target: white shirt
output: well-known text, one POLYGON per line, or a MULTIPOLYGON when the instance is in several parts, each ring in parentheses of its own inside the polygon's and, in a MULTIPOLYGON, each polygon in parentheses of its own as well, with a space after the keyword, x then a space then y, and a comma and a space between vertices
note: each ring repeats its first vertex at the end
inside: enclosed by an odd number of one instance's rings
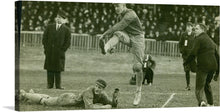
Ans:
POLYGON ((58 30, 62 24, 58 24, 57 22, 56 26, 56 30, 58 30))

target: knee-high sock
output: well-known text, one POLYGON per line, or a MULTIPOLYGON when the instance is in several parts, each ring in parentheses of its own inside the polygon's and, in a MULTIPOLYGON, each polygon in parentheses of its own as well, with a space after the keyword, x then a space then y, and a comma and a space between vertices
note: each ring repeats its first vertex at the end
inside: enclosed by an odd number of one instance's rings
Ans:
POLYGON ((117 36, 113 36, 105 45, 104 49, 106 50, 104 51, 107 51, 112 48, 119 42, 119 38, 117 36))
POLYGON ((141 71, 137 72, 136 73, 136 79, 137 91, 141 91, 143 78, 143 72, 141 71))

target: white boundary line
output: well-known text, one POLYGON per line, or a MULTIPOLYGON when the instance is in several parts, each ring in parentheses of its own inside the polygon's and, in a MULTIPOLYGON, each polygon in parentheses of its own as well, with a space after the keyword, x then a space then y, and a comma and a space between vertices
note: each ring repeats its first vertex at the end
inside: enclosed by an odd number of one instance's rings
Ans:
POLYGON ((161 108, 164 108, 172 99, 176 93, 173 93, 170 97, 161 108))

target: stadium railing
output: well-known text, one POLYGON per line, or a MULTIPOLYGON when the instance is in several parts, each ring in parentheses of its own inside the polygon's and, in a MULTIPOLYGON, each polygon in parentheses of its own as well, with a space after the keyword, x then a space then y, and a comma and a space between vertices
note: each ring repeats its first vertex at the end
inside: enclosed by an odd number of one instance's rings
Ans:
MULTIPOLYGON (((145 53, 147 53, 152 55, 165 56, 175 57, 179 57, 181 56, 179 50, 177 41, 157 41, 153 39, 145 39, 145 46, 146 44, 145 53)), ((76 34, 72 33, 71 36, 71 44, 70 49, 74 49, 88 51, 99 51, 100 49, 98 43, 98 36, 100 35, 96 35, 80 34, 76 34)), ((43 32, 31 31, 21 31, 20 34, 20 46, 23 47, 42 47, 42 44, 43 32)), ((126 46, 126 45, 119 43, 116 47, 116 52, 129 52, 129 47, 126 46)))

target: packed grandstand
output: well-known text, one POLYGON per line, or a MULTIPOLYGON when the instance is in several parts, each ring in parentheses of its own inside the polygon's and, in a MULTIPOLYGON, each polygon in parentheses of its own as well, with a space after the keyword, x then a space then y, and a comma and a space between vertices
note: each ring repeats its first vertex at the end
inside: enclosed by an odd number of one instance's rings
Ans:
MULTIPOLYGON (((91 3, 69 2, 26 2, 22 2, 21 13, 21 31, 43 31, 48 23, 53 23, 56 16, 56 10, 64 10, 68 16, 66 25, 67 24, 73 33, 85 34, 89 34, 93 35, 96 34, 100 34, 107 30, 110 27, 117 22, 117 15, 114 11, 114 6, 110 3, 91 3)), ((149 4, 127 4, 127 7, 133 9, 137 14, 141 20, 143 27, 144 32, 145 30, 145 38, 160 40, 179 40, 181 34, 185 29, 185 22, 199 23, 203 23, 207 25, 208 31, 210 35, 215 32, 215 19, 219 14, 219 6, 213 6, 179 5, 171 5, 149 4)))

